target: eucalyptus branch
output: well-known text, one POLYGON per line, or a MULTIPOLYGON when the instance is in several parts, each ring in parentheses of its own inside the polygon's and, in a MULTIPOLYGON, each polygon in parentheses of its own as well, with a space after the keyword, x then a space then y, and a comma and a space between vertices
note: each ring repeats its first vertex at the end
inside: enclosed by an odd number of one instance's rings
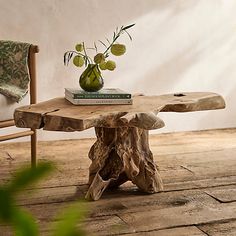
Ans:
POLYGON ((104 55, 108 52, 111 47, 119 37, 121 33, 122 30, 120 28, 120 31, 116 34, 114 34, 112 42, 110 44, 103 53, 104 55))
POLYGON ((104 52, 102 53, 98 53, 98 49, 95 43, 94 42, 94 47, 86 48, 84 42, 76 44, 75 49, 77 50, 74 50, 68 51, 64 53, 64 64, 67 66, 73 57, 73 64, 78 67, 82 67, 84 64, 86 68, 88 65, 95 64, 102 70, 114 70, 115 66, 115 62, 110 60, 105 62, 105 58, 109 57, 110 53, 111 53, 116 56, 119 56, 124 54, 126 50, 125 45, 119 44, 115 44, 115 43, 120 36, 125 33, 129 37, 131 41, 132 39, 131 35, 126 30, 134 26, 136 24, 130 24, 132 25, 122 26, 120 28, 116 27, 115 32, 114 30, 112 40, 105 38, 106 39, 105 43, 100 40, 98 40, 105 48, 104 52), (86 50, 95 50, 97 54, 95 55, 93 59, 89 57, 86 50))
POLYGON ((96 54, 98 52, 97 47, 95 41, 94 43, 94 47, 96 51, 96 54))
POLYGON ((83 57, 86 62, 86 63, 91 64, 92 64, 92 60, 87 54, 85 55, 77 51, 71 50, 73 51, 69 51, 65 52, 64 57, 64 64, 67 65, 68 65, 74 53, 75 54, 78 56, 79 56, 83 57))
POLYGON ((134 26, 136 24, 132 24, 130 25, 124 27, 123 25, 118 32, 118 28, 116 28, 116 30, 113 35, 113 39, 109 46, 106 49, 103 54, 105 55, 109 50, 115 42, 120 36, 121 34, 126 33, 129 37, 131 41, 132 39, 132 38, 128 32, 127 33, 127 29, 128 29, 134 26))
POLYGON ((83 50, 85 55, 84 56, 85 61, 89 64, 92 64, 92 60, 87 54, 84 42, 82 43, 83 47, 83 50))
POLYGON ((99 41, 106 49, 107 47, 105 43, 104 43, 100 40, 99 41))
POLYGON ((72 51, 68 51, 64 53, 66 54, 69 53, 73 53, 74 55, 74 53, 83 57, 85 56, 81 53, 73 50, 72 51))

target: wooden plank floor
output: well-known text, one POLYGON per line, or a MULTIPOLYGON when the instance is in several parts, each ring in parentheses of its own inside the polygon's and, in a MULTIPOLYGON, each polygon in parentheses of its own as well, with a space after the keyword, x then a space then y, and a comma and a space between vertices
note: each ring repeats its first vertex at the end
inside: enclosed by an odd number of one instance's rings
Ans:
MULTIPOLYGON (((164 192, 149 195, 141 193, 131 183, 127 183, 117 190, 107 191, 98 202, 86 202, 89 213, 84 225, 89 235, 121 235, 140 236, 144 235, 153 236, 235 236, 236 232, 236 129, 223 129, 221 130, 213 130, 193 132, 185 132, 155 135, 150 136, 150 145, 156 162, 159 166, 164 183, 164 192)), ((56 171, 36 187, 36 193, 32 189, 26 190, 23 196, 19 197, 18 204, 25 207, 36 216, 40 225, 41 235, 50 235, 50 222, 55 221, 59 212, 73 201, 83 197, 88 187, 86 183, 90 161, 87 156, 88 151, 95 139, 85 139, 77 140, 39 142, 39 150, 38 157, 39 161, 49 160, 56 163, 56 171)), ((29 143, 0 143, 0 184, 8 181, 18 167, 30 161, 29 143)), ((0 225, 0 236, 12 235, 7 226, 0 225)))

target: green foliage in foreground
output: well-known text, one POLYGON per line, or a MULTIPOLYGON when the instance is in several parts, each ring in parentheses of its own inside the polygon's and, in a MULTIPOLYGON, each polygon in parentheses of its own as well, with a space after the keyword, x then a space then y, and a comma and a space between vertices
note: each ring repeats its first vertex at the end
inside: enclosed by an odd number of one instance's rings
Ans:
MULTIPOLYGON (((53 170, 53 165, 49 163, 41 163, 35 168, 25 168, 18 171, 13 179, 8 183, 0 187, 0 222, 7 224, 11 226, 16 236, 35 236, 39 235, 39 231, 38 226, 33 216, 28 212, 21 207, 16 205, 16 196, 25 189, 31 186, 43 177, 49 173, 53 170)), ((76 202, 62 212, 57 223, 54 224, 54 232, 51 234, 54 236, 84 236, 85 234, 82 230, 75 226, 81 222, 85 215, 85 211, 82 206, 81 202, 76 202)))
POLYGON ((76 227, 77 224, 82 222, 83 219, 86 214, 86 211, 83 204, 79 200, 79 202, 73 204, 69 207, 68 207, 63 211, 61 213, 59 217, 60 220, 59 221, 55 223, 54 228, 53 236, 84 236, 86 235, 85 231, 80 228, 76 227))

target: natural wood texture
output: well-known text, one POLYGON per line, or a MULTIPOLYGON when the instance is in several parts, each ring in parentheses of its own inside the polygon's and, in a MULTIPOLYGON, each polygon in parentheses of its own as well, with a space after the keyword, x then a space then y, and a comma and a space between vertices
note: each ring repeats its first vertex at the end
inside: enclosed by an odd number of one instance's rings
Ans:
POLYGON ((30 104, 36 104, 37 100, 37 89, 36 72, 36 56, 35 54, 39 52, 39 50, 38 46, 34 45, 31 45, 29 51, 29 56, 28 60, 29 68, 29 72, 31 80, 30 83, 30 104))
POLYGON ((34 133, 35 132, 28 130, 30 131, 25 131, 11 134, 7 135, 4 135, 0 136, 0 141, 4 141, 17 138, 21 137, 30 136, 28 135, 33 135, 34 133))
POLYGON ((196 227, 194 226, 190 226, 188 227, 183 227, 167 229, 155 231, 153 231, 142 233, 144 232, 140 233, 128 234, 130 236, 166 236, 208 236, 196 227))
POLYGON ((207 110, 221 109, 225 107, 225 103, 223 99, 220 95, 213 93, 200 93, 194 93, 174 94, 155 96, 135 96, 133 99, 133 105, 111 105, 89 106, 75 106, 63 98, 57 98, 34 105, 26 106, 16 109, 14 116, 17 127, 38 129, 42 128, 46 130, 71 132, 84 130, 93 127, 99 127, 114 128, 122 126, 136 127, 149 130, 164 127, 164 122, 156 116, 160 112, 185 112, 207 110))
POLYGON ((212 93, 185 93, 183 94, 173 94, 157 96, 134 96, 133 101, 133 105, 101 106, 75 106, 71 104, 63 98, 57 98, 41 103, 16 109, 14 115, 16 126, 24 128, 39 129, 63 131, 71 132, 83 130, 92 127, 96 128, 97 141, 90 150, 89 157, 92 161, 90 168, 90 172, 89 181, 90 187, 86 195, 86 199, 98 200, 106 188, 111 187, 117 187, 130 179, 135 184, 143 191, 149 193, 154 193, 163 190, 163 184, 156 165, 153 161, 153 156, 149 148, 148 137, 148 130, 160 128, 164 126, 164 122, 156 116, 160 112, 183 112, 205 110, 220 109, 225 107, 224 99, 219 95, 212 93))
POLYGON ((97 140, 90 150, 89 157, 92 161, 92 163, 89 169, 89 181, 90 187, 86 195, 87 199, 98 200, 107 187, 117 187, 127 181, 130 180, 139 187, 140 190, 149 193, 154 193, 163 190, 163 184, 157 167, 153 160, 153 156, 149 148, 148 137, 148 131, 134 127, 124 127, 120 128, 96 128, 97 140))
MULTIPOLYGON (((30 83, 30 104, 36 104, 37 102, 37 90, 36 71, 36 58, 35 53, 38 53, 39 51, 39 47, 35 45, 33 45, 30 47, 29 58, 29 69, 30 77, 33 78, 30 83)), ((31 130, 33 133, 31 136, 31 166, 34 167, 36 166, 37 150, 37 136, 36 129, 31 128, 31 130)))
POLYGON ((1 121, 0 124, 0 128, 3 128, 13 126, 15 124, 14 120, 3 120, 5 121, 1 121))
POLYGON ((224 203, 228 203, 236 201, 236 185, 232 185, 228 186, 219 188, 214 188, 206 190, 205 192, 216 199, 220 202, 224 203))
MULTIPOLYGON (((136 186, 128 182, 115 189, 105 191, 103 195, 99 201, 88 201, 84 203, 88 210, 88 216, 84 223, 89 236, 123 235, 142 236, 140 235, 181 236, 236 236, 236 202, 234 194, 236 183, 236 129, 215 130, 150 135, 150 147, 153 151, 154 162, 158 163, 164 186, 163 192, 149 195, 141 193, 136 186)), ((83 197, 89 186, 84 184, 86 180, 90 161, 87 157, 87 151, 96 139, 76 140, 39 142, 39 161, 49 160, 55 162, 57 167, 53 174, 32 189, 24 190, 23 195, 18 197, 18 203, 29 210, 35 216, 40 227, 40 235, 51 235, 50 223, 56 221, 59 212, 73 201, 83 197)), ((31 143, 0 143, 0 183, 6 182, 15 173, 15 169, 23 164, 27 164, 30 156, 29 148, 31 143)), ((7 226, 0 226, 0 235, 11 235, 7 226)))
POLYGON ((210 224, 204 224, 199 226, 199 227, 202 231, 206 233, 206 235, 215 236, 235 236, 236 234, 236 220, 231 220, 233 221, 228 220, 230 221, 214 223, 210 224))

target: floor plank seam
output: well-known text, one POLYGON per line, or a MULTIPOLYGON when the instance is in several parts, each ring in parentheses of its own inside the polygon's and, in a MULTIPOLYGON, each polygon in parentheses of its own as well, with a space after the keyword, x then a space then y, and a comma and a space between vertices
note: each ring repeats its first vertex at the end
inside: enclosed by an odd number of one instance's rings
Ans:
POLYGON ((45 204, 45 202, 29 203, 17 204, 17 206, 25 206, 23 207, 27 206, 31 206, 44 205, 56 204, 61 203, 68 203, 77 201, 72 199, 71 200, 67 199, 69 200, 62 199, 62 200, 47 202, 45 204))
POLYGON ((152 232, 156 232, 164 230, 174 229, 179 228, 187 227, 191 227, 195 226, 196 228, 196 225, 194 224, 185 224, 181 225, 173 226, 160 228, 149 230, 141 230, 130 233, 132 232, 130 232, 119 234, 111 234, 114 236, 126 235, 130 235, 142 233, 152 232))
POLYGON ((198 228, 198 230, 199 230, 204 233, 204 234, 208 236, 213 236, 209 234, 197 225, 194 226, 198 228))
MULTIPOLYGON (((200 188, 196 187, 196 188, 183 189, 177 190, 163 191, 159 193, 179 192, 184 191, 200 190, 197 192, 203 192, 215 200, 220 203, 226 203, 226 202, 221 201, 208 193, 204 191, 201 191, 205 189, 206 190, 210 188, 225 187, 233 185, 235 185, 235 182, 234 184, 220 185, 211 187, 211 186, 200 188)), ((57 203, 68 202, 72 202, 77 200, 70 199, 66 199, 68 200, 62 199, 64 200, 58 201, 45 202, 31 203, 17 204, 17 205, 22 206, 26 206, 35 205, 33 206, 40 205, 45 205, 57 203)), ((231 201, 228 201, 227 203, 236 202, 235 200, 231 201)), ((77 185, 69 185, 72 186, 77 187, 77 185)), ((104 216, 110 216, 110 214, 106 215, 104 216)), ((63 186, 66 187, 68 186, 63 186)), ((45 188, 40 188, 43 189, 45 188)), ((32 190, 31 188, 30 190, 32 190)), ((35 190, 37 190, 36 188, 35 190)), ((157 192, 156 194, 158 194, 157 192)))
POLYGON ((182 165, 180 165, 180 167, 186 170, 192 174, 192 175, 196 175, 195 174, 193 171, 182 165))
POLYGON ((233 200, 223 201, 212 195, 211 194, 204 191, 204 193, 211 197, 220 203, 223 204, 231 203, 236 202, 236 200, 233 200))
MULTIPOLYGON (((128 224, 119 214, 114 214, 114 216, 116 216, 124 223, 126 224, 124 225, 127 225, 132 228, 133 228, 132 225, 128 224)), ((136 232, 135 228, 134 231, 131 233, 136 233, 136 232)), ((114 236, 115 236, 115 235, 114 234, 114 236)))
MULTIPOLYGON (((170 190, 164 190, 161 192, 168 192, 181 191, 188 190, 201 189, 214 188, 227 186, 236 185, 236 182, 234 183, 214 185, 210 185, 206 187, 196 186, 195 186, 191 188, 176 189, 170 190)), ((34 187, 24 189, 26 190, 33 190, 50 189, 58 188, 69 187, 77 187, 81 186, 81 187, 89 185, 86 183, 78 183, 80 184, 76 184, 60 185, 50 186, 34 187)), ((216 179, 222 179, 218 177, 217 178, 207 179, 193 180, 196 181, 204 181, 216 179)), ((223 178, 231 177, 235 177, 236 179, 236 175, 231 175, 222 177, 223 178)), ((175 182, 178 183, 183 183, 187 181, 182 181, 184 182, 175 182)), ((164 188, 165 186, 167 184, 164 184, 164 188)), ((7 179, 4 180, 7 181, 7 179)))
POLYGON ((29 191, 31 190, 35 191, 45 189, 63 188, 68 187, 75 187, 82 186, 80 187, 86 186, 89 184, 85 184, 81 183, 82 184, 76 184, 62 185, 48 186, 36 187, 26 188, 25 190, 29 191))
MULTIPOLYGON (((236 147, 230 148, 230 147, 228 148, 215 149, 207 150, 202 150, 191 152, 179 152, 163 154, 156 154, 156 156, 160 157, 159 158, 163 156, 163 157, 165 156, 169 156, 180 155, 191 154, 206 153, 216 152, 220 152, 228 150, 235 150, 236 148, 236 147)), ((155 146, 151 146, 150 144, 150 146, 153 151, 155 150, 153 150, 155 146)), ((155 158, 155 153, 154 152, 154 156, 155 158)))
POLYGON ((213 220, 205 223, 201 223, 197 224, 196 225, 200 227, 201 226, 211 224, 227 223, 228 223, 232 221, 235 221, 236 219, 236 217, 232 217, 234 218, 230 218, 218 220, 213 220))
POLYGON ((203 191, 203 192, 215 200, 220 203, 225 203, 216 197, 212 195, 205 191, 203 191))
POLYGON ((219 220, 211 221, 206 223, 194 224, 186 224, 175 226, 159 228, 158 229, 146 230, 135 231, 134 233, 127 233, 117 234, 113 234, 113 236, 128 235, 138 234, 139 233, 156 232, 163 230, 173 229, 177 228, 188 227, 194 226, 196 227, 202 232, 208 236, 213 236, 211 235, 210 235, 206 232, 200 228, 201 226, 213 224, 218 223, 228 223, 228 222, 236 220, 236 218, 228 218, 230 219, 219 220))
MULTIPOLYGON (((196 227, 208 235, 208 234, 201 229, 202 226, 210 225, 215 224, 221 224, 228 223, 236 221, 236 218, 230 218, 226 219, 216 220, 214 222, 214 220, 209 222, 203 223, 195 224, 196 227)), ((209 236, 211 236, 210 234, 209 236)))
MULTIPOLYGON (((225 187, 223 186, 227 187, 226 186, 236 185, 236 182, 234 183, 219 185, 214 185, 205 187, 195 186, 191 188, 176 189, 170 190, 164 190, 161 192, 173 192, 184 191, 199 190, 197 189, 201 190, 210 188, 225 187)), ((203 179, 206 180, 210 180, 208 179, 203 179)), ((165 185, 164 183, 164 187, 165 189, 165 185)), ((183 181, 182 183, 184 183, 183 181)))

